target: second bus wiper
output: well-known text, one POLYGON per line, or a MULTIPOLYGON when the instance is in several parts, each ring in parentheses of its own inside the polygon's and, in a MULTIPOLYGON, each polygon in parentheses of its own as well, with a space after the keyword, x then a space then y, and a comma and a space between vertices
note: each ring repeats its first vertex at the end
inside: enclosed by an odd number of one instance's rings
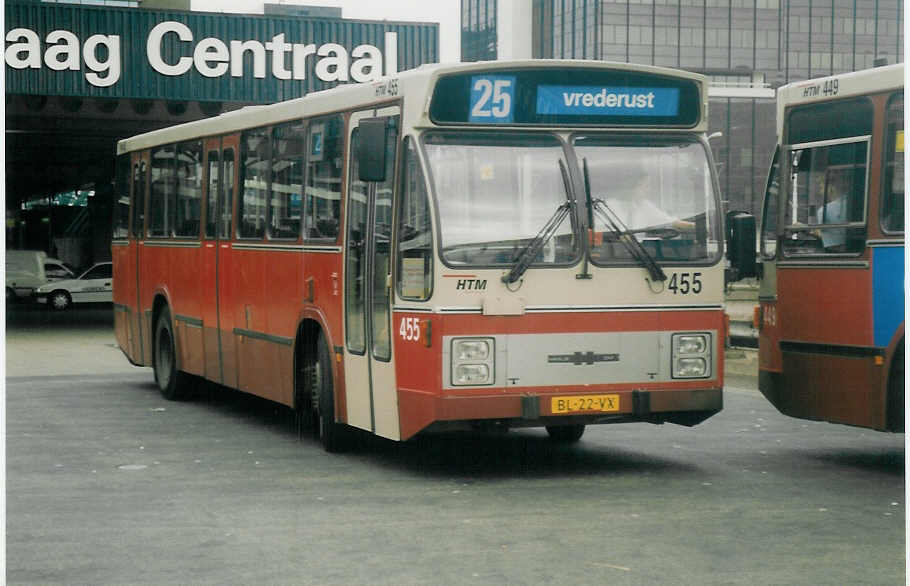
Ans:
POLYGON ((559 165, 567 195, 567 201, 560 205, 537 235, 522 249, 517 258, 515 264, 509 272, 501 278, 502 282, 509 284, 513 283, 519 279, 531 264, 545 244, 554 234, 569 213, 573 208, 573 202, 570 198, 570 185, 567 171, 562 160, 560 158, 559 165))

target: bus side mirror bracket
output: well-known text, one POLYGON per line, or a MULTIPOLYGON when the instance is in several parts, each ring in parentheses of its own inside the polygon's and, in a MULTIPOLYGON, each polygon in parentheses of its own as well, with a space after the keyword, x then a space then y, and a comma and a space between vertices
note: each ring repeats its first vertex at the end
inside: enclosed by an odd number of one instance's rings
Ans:
POLYGON ((730 262, 730 267, 725 276, 725 282, 731 282, 752 277, 758 277, 759 269, 756 259, 756 224, 755 217, 745 212, 732 211, 727 213, 727 229, 726 233, 727 257, 730 262))
POLYGON ((359 180, 369 182, 381 182, 386 180, 387 126, 388 118, 370 118, 361 120, 358 125, 359 133, 359 147, 357 155, 359 180))

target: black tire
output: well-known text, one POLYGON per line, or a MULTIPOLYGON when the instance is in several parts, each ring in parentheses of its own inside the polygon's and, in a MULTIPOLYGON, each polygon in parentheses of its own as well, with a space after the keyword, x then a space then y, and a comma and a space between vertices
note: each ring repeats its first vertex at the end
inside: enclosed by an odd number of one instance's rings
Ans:
POLYGON ((47 297, 47 304, 48 308, 57 311, 62 311, 68 309, 72 304, 72 299, 68 292, 61 290, 53 290, 47 297))
POLYGON ((335 422, 335 404, 331 357, 324 336, 319 334, 316 344, 315 356, 305 357, 310 363, 304 366, 307 373, 307 387, 310 392, 311 400, 317 411, 315 418, 316 430, 319 439, 326 452, 335 453, 343 451, 346 447, 346 435, 345 425, 335 422))
POLYGON ((548 432, 550 440, 556 443, 569 444, 578 442, 584 434, 585 429, 585 425, 579 424, 578 425, 546 426, 546 431, 548 432))
POLYGON ((153 357, 153 367, 155 380, 163 397, 169 400, 179 400, 185 397, 188 376, 177 369, 177 356, 176 339, 174 335, 169 311, 166 307, 161 312, 156 323, 154 334, 153 357))
POLYGON ((889 383, 887 403, 887 427, 888 431, 897 432, 905 432, 905 409, 904 405, 905 395, 905 366, 904 345, 902 341, 898 346, 894 358, 893 356, 889 377, 889 383))

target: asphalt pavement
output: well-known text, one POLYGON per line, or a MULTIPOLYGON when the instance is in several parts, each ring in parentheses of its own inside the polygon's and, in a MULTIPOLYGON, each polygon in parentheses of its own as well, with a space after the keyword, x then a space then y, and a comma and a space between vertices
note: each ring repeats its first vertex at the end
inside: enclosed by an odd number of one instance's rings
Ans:
POLYGON ((399 444, 359 434, 350 453, 327 455, 305 429, 299 430, 287 409, 245 394, 210 388, 189 402, 168 402, 156 391, 150 369, 131 367, 113 343, 109 307, 62 314, 16 308, 7 319, 7 579, 9 584, 646 584, 741 585, 900 584, 905 576, 904 436, 788 418, 777 413, 757 391, 745 353, 728 373, 724 412, 693 428, 631 424, 590 427, 578 445, 554 447, 542 430, 520 430, 502 434, 439 434, 399 444))

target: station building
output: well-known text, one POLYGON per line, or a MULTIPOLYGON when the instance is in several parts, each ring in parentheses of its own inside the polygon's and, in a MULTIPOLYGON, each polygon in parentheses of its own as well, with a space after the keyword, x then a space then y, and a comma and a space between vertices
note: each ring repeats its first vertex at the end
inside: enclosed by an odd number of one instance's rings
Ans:
POLYGON ((757 215, 775 142, 775 89, 783 84, 903 61, 903 0, 461 0, 463 62, 504 58, 564 58, 621 61, 679 68, 706 74, 711 80, 709 112, 711 141, 728 210, 745 210, 757 215))
POLYGON ((248 106, 281 101, 344 83, 368 82, 383 75, 438 61, 438 24, 342 19, 340 9, 266 4, 263 15, 190 12, 188 0, 81 0, 78 4, 15 0, 5 3, 5 44, 6 124, 5 183, 7 248, 41 249, 79 266, 109 258, 110 225, 115 144, 122 138, 248 106))

